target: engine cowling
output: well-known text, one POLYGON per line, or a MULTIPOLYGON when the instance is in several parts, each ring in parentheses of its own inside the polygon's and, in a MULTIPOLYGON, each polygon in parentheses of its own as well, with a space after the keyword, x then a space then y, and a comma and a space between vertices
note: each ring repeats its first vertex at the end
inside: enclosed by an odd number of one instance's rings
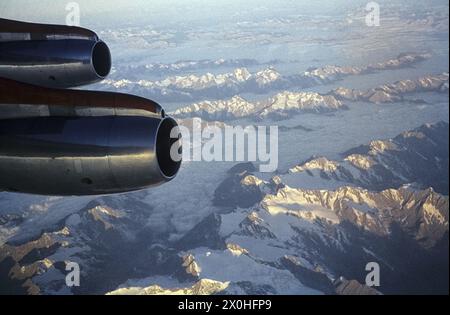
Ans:
POLYGON ((163 118, 131 116, 99 116, 95 117, 40 117, 0 120, 0 189, 16 192, 50 195, 94 195, 126 192, 146 188, 167 182, 174 178, 180 167, 181 162, 171 158, 171 149, 177 151, 182 149, 178 138, 171 138, 172 129, 178 127, 174 119, 167 117, 163 118))
POLYGON ((97 82, 107 77, 111 69, 111 54, 107 45, 93 32, 82 28, 76 27, 27 23, 0 19, 0 77, 6 78, 47 87, 58 87, 63 88, 79 86, 97 82))
POLYGON ((172 158, 171 152, 181 151, 181 140, 175 137, 180 134, 175 130, 171 133, 178 126, 175 120, 166 116, 160 105, 150 100, 136 96, 120 93, 58 89, 41 87, 0 78, 0 190, 47 195, 93 195, 119 193, 142 189, 168 182, 175 177, 182 162, 172 158))

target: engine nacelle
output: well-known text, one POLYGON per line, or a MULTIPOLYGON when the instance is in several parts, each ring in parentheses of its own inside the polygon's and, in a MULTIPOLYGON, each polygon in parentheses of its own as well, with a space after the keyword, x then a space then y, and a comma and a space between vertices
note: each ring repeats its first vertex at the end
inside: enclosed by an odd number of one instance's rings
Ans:
POLYGON ((93 195, 119 193, 142 189, 164 183, 174 178, 182 162, 172 159, 171 152, 181 151, 181 140, 176 138, 171 138, 171 130, 177 127, 177 123, 171 118, 165 118, 130 116, 100 116, 96 117, 41 117, 0 120, 0 190, 47 195, 93 195))
POLYGON ((48 87, 57 87, 64 88, 84 85, 100 81, 108 75, 111 69, 111 55, 108 46, 98 38, 94 32, 78 27, 74 27, 28 23, 0 19, 0 77, 6 78, 18 81, 48 87))

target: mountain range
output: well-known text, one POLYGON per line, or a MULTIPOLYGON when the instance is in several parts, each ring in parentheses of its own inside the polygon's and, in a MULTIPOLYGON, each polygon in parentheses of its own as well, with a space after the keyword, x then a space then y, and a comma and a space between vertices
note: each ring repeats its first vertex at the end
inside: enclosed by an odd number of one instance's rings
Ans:
MULTIPOLYGON (((32 238, 8 241, 0 247, 0 291, 36 294, 43 293, 180 294, 332 294, 437 293, 448 291, 448 250, 448 188, 445 184, 448 172, 448 123, 426 124, 388 140, 379 140, 344 152, 341 162, 316 157, 293 167, 285 174, 275 174, 270 178, 260 178, 253 163, 238 164, 231 168, 223 182, 217 186, 213 202, 217 211, 207 216, 180 238, 171 239, 147 226, 146 219, 153 210, 151 204, 142 201, 142 193, 95 198, 32 238), (65 286, 65 264, 69 261, 80 262, 83 286, 71 290, 65 286), (376 288, 364 286, 367 262, 378 262, 381 272, 381 286, 376 288), (426 170, 430 176, 424 177, 416 172, 426 170)), ((5 218, 2 224, 10 226, 21 223, 19 218, 5 218)))
MULTIPOLYGON (((410 53, 401 54, 395 58, 371 65, 361 67, 357 66, 345 66, 329 65, 318 68, 310 68, 300 74, 283 75, 272 66, 252 73, 245 67, 235 68, 232 72, 217 74, 210 73, 170 76, 163 79, 154 81, 150 80, 110 79, 104 80, 96 86, 104 90, 127 92, 165 102, 194 101, 208 99, 221 99, 244 93, 266 94, 270 91, 280 91, 292 88, 308 88, 314 86, 333 83, 349 76, 354 76, 388 70, 399 69, 412 66, 429 58, 430 54, 410 53)), ((127 78, 132 78, 135 71, 130 70, 131 74, 125 73, 121 74, 127 78)), ((175 64, 167 67, 177 67, 175 64)))

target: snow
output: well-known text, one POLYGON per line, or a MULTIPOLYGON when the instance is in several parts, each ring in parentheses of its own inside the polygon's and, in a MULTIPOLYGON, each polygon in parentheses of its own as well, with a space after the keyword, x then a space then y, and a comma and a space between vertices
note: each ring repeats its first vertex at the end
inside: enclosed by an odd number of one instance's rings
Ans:
POLYGON ((205 101, 199 103, 195 103, 189 106, 178 109, 172 113, 176 117, 202 117, 205 119, 211 120, 219 118, 224 119, 240 118, 249 116, 256 117, 263 119, 270 115, 277 114, 282 114, 286 112, 317 111, 324 110, 337 110, 343 107, 342 103, 330 95, 323 95, 313 92, 299 92, 297 93, 285 91, 267 99, 254 102, 250 102, 239 96, 235 96, 229 100, 205 101))
POLYGON ((350 162, 351 164, 360 169, 367 170, 368 170, 373 167, 376 163, 374 160, 367 156, 365 156, 358 154, 353 154, 346 157, 345 160, 350 162))
MULTIPOLYGON (((249 253, 247 249, 244 248, 237 244, 233 243, 227 243, 227 247, 230 252, 235 256, 239 256, 244 255, 249 253)), ((210 254, 208 255, 207 253, 207 256, 210 256, 210 254)))
POLYGON ((246 255, 235 256, 230 251, 211 251, 209 257, 205 253, 205 249, 200 248, 195 250, 195 255, 199 264, 203 271, 202 276, 210 279, 214 279, 223 282, 237 282, 248 281, 254 284, 267 285, 271 286, 276 290, 277 294, 320 294, 321 292, 303 286, 290 272, 259 263, 246 255))
POLYGON ((286 214, 291 214, 303 219, 310 220, 321 218, 326 220, 334 224, 339 224, 339 219, 335 213, 322 206, 320 200, 313 194, 308 191, 298 189, 294 189, 288 186, 278 191, 277 195, 267 195, 262 202, 262 207, 268 211, 271 215, 286 214))
POLYGON ((229 286, 229 282, 222 282, 209 279, 201 279, 196 283, 189 287, 185 287, 185 284, 179 284, 179 286, 174 288, 164 288, 159 285, 152 285, 145 287, 136 287, 132 286, 128 287, 120 288, 111 292, 107 293, 107 295, 208 295, 217 294, 225 290, 229 286))
POLYGON ((2 212, 23 214, 25 220, 16 228, 15 233, 7 238, 0 234, 0 246, 6 241, 21 241, 38 236, 41 231, 49 227, 54 225, 61 220, 85 207, 91 201, 96 197, 68 197, 64 198, 58 197, 47 197, 28 195, 12 194, 0 193, 4 197, 0 199, 0 208, 2 212))
POLYGON ((427 224, 431 224, 436 223, 443 224, 448 226, 448 219, 446 219, 439 209, 436 208, 430 201, 431 200, 427 200, 423 205, 424 214, 424 218, 427 224))
POLYGON ((292 173, 302 172, 308 170, 322 170, 328 172, 335 172, 338 168, 339 164, 335 161, 331 161, 324 157, 320 157, 312 160, 302 165, 299 165, 289 170, 292 173))

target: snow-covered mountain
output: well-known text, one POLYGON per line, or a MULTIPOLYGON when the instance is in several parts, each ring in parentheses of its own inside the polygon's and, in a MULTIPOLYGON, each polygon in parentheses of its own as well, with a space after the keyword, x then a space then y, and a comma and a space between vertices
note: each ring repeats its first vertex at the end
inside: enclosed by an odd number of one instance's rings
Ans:
POLYGON ((433 187, 436 191, 448 195, 449 188, 448 178, 442 175, 448 173, 449 157, 449 124, 444 122, 432 124, 427 124, 413 130, 405 132, 392 139, 373 141, 369 144, 355 148, 343 153, 343 159, 339 161, 330 160, 325 157, 315 157, 290 169, 290 174, 296 174, 295 176, 285 175, 285 180, 289 182, 296 181, 303 186, 315 189, 332 188, 340 186, 344 182, 351 185, 363 187, 373 190, 381 190, 387 188, 394 188, 406 184, 421 188, 433 187))
MULTIPOLYGON (((222 231, 225 241, 235 244, 244 249, 255 259, 270 263, 280 264, 288 257, 293 264, 288 265, 299 269, 299 281, 327 293, 330 288, 327 282, 313 281, 311 278, 323 275, 332 280, 342 276, 364 282, 364 268, 367 263, 374 261, 379 263, 386 282, 383 286, 382 292, 389 293, 412 289, 398 280, 413 269, 422 270, 429 268, 437 261, 442 261, 443 265, 432 276, 434 282, 445 270, 445 247, 448 243, 448 197, 440 195, 431 190, 414 191, 407 188, 391 189, 380 192, 371 192, 361 188, 341 187, 335 190, 309 190, 287 186, 277 178, 279 189, 265 192, 272 183, 261 182, 259 186, 249 188, 249 183, 258 183, 253 179, 248 179, 253 175, 245 175, 238 186, 234 190, 255 190, 263 199, 250 208, 238 208, 221 217, 222 231), (403 270, 405 263, 411 264, 403 270)), ((425 287, 431 287, 438 284, 427 280, 425 287)), ((413 281, 414 276, 410 275, 409 281, 413 281)), ((418 274, 416 280, 424 275, 418 274)))
MULTIPOLYGON (((331 83, 352 75, 362 75, 379 71, 398 69, 411 66, 424 60, 430 56, 426 54, 409 53, 400 55, 396 58, 375 64, 362 67, 328 65, 321 68, 309 69, 303 73, 291 75, 283 75, 271 65, 261 70, 252 73, 245 67, 236 68, 231 72, 216 74, 210 73, 169 76, 161 80, 131 79, 135 77, 135 71, 131 69, 129 74, 123 76, 129 79, 113 78, 104 80, 96 86, 104 90, 127 92, 161 101, 193 101, 207 99, 219 99, 228 98, 238 94, 245 93, 267 94, 268 91, 279 91, 294 88, 304 88, 331 83)), ((167 67, 191 67, 182 63, 178 65, 170 65, 167 67)))
POLYGON ((177 244, 183 248, 182 257, 189 257, 189 263, 184 265, 187 273, 196 277, 184 283, 171 276, 150 277, 138 280, 129 280, 111 293, 115 294, 169 292, 182 292, 188 294, 202 281, 209 283, 214 278, 212 293, 229 294, 265 294, 269 293, 302 294, 377 294, 376 290, 364 286, 366 263, 374 261, 380 263, 384 293, 414 293, 445 289, 446 258, 448 247, 448 197, 439 194, 430 189, 419 191, 405 187, 374 192, 359 188, 343 186, 335 190, 308 190, 286 186, 278 176, 267 182, 246 171, 229 175, 242 179, 235 182, 227 181, 217 189, 218 195, 226 186, 234 198, 243 202, 242 207, 232 207, 220 214, 214 214, 206 218, 195 227, 177 244), (421 283, 421 287, 412 286, 414 282, 421 283), (255 202, 249 206, 249 197, 255 202), (418 269, 422 273, 410 274, 418 269))
POLYGON ((242 68, 256 66, 265 66, 274 65, 281 62, 278 60, 272 60, 268 62, 262 63, 254 59, 225 59, 221 58, 214 60, 209 59, 201 60, 182 60, 172 63, 151 63, 134 65, 136 64, 119 64, 115 66, 114 71, 111 75, 112 78, 118 78, 119 75, 125 77, 137 79, 140 76, 148 75, 154 77, 177 74, 181 72, 189 72, 207 69, 208 70, 226 68, 242 68))
POLYGON ((295 92, 283 91, 267 99, 251 102, 237 95, 230 99, 213 101, 204 101, 180 108, 170 114, 180 118, 191 117, 198 117, 208 120, 227 120, 248 117, 255 119, 263 119, 267 118, 278 119, 283 119, 288 118, 297 113, 314 112, 318 113, 335 111, 341 109, 348 109, 344 102, 355 101, 360 101, 379 104, 406 101, 405 97, 414 93, 429 92, 448 93, 449 77, 449 73, 443 73, 439 75, 430 75, 414 80, 410 79, 406 80, 401 80, 391 84, 387 84, 364 91, 340 87, 325 94, 321 94, 314 92, 295 92))
POLYGON ((416 63, 425 60, 431 56, 428 54, 404 53, 392 59, 377 63, 359 67, 355 66, 343 66, 329 65, 322 67, 310 69, 303 74, 306 77, 311 78, 321 84, 336 81, 348 76, 365 74, 384 70, 397 69, 410 66, 416 63))
MULTIPOLYGON (((435 191, 448 188, 448 123, 437 123, 408 131, 391 140, 373 141, 370 145, 347 151, 344 160, 338 162, 325 159, 315 159, 294 167, 286 174, 275 174, 269 179, 258 175, 252 163, 239 164, 230 169, 225 180, 217 187, 212 204, 219 210, 207 216, 180 237, 171 238, 148 226, 148 217, 154 210, 150 204, 142 200, 144 192, 87 200, 78 210, 70 212, 32 238, 11 239, 0 247, 0 291, 35 294, 43 293, 188 294, 378 294, 375 290, 364 286, 367 262, 376 262, 380 265, 382 286, 376 289, 382 293, 412 293, 445 292, 448 272, 448 197, 435 191), (69 261, 80 262, 83 286, 71 290, 65 286, 65 264, 69 261), (406 172, 386 177, 385 188, 381 182, 368 180, 393 170, 392 165, 406 172), (415 180, 413 168, 428 170, 434 177, 422 182, 415 180), (357 168, 364 170, 372 168, 376 171, 352 181, 341 174, 357 174, 357 168), (351 172, 339 171, 339 162, 354 166, 351 172)), ((3 217, 2 226, 8 230, 20 225, 20 217, 3 217)))
POLYGON ((172 113, 176 117, 199 117, 206 120, 223 120, 236 119, 246 117, 250 117, 254 119, 263 119, 267 118, 280 119, 288 118, 292 115, 303 112, 329 112, 347 108, 341 101, 330 95, 324 95, 314 92, 292 92, 284 91, 272 97, 262 101, 250 102, 239 96, 235 96, 229 100, 207 101, 193 104, 189 106, 178 109, 172 113))
POLYGON ((132 92, 136 94, 158 99, 161 101, 179 101, 194 100, 204 98, 220 98, 229 96, 248 91, 253 91, 257 93, 283 87, 283 80, 280 74, 274 68, 270 67, 251 74, 247 68, 243 67, 234 69, 232 72, 217 74, 208 73, 201 75, 192 74, 184 76, 170 76, 158 81, 143 80, 134 81, 122 79, 118 80, 110 79, 105 80, 100 83, 102 89, 111 90, 118 90, 132 92))
POLYGON ((403 101, 405 96, 413 93, 426 92, 448 92, 449 88, 449 72, 438 75, 431 75, 420 78, 416 80, 401 80, 392 84, 388 84, 364 91, 363 91, 341 87, 334 90, 329 93, 338 99, 344 101, 362 101, 374 103, 387 103, 403 101))

